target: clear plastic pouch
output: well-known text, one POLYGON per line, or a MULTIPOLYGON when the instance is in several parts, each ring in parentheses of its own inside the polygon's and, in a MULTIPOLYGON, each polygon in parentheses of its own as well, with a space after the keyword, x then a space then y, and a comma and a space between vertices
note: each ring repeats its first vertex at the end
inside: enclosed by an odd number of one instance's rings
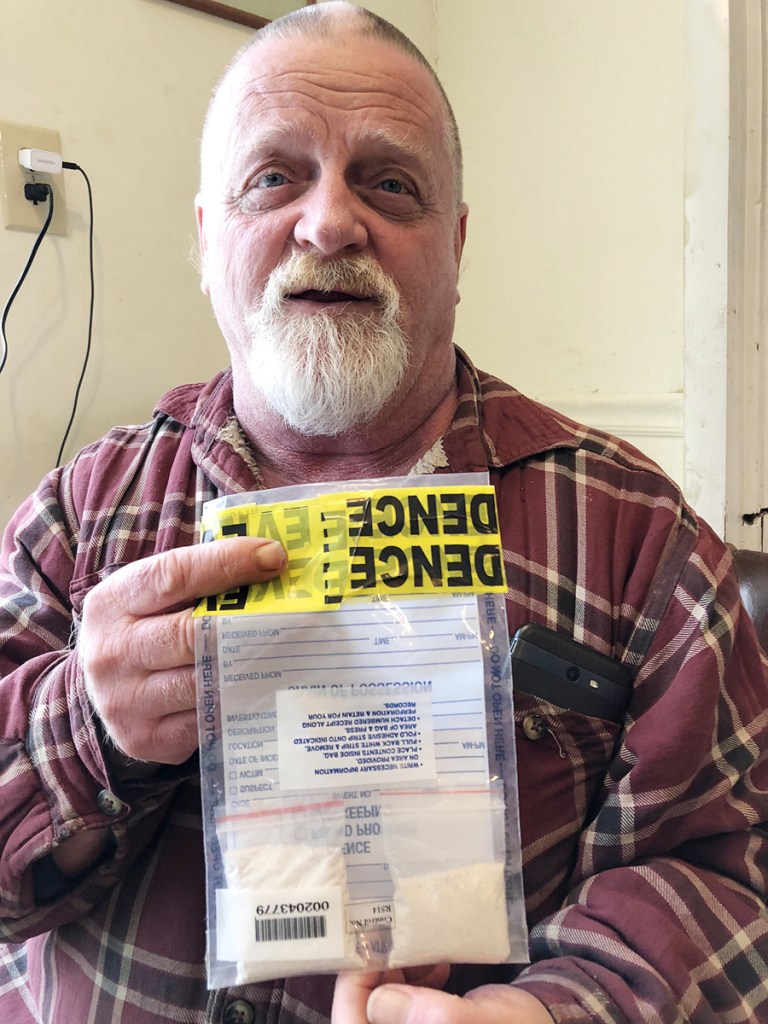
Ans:
POLYGON ((237 964, 236 985, 292 972, 297 961, 310 960, 318 971, 335 971, 363 966, 364 960, 357 954, 355 936, 345 928, 344 916, 349 897, 344 849, 344 806, 342 800, 323 800, 305 803, 280 800, 266 802, 251 814, 219 818, 216 829, 221 848, 226 886, 216 889, 217 944, 216 959, 220 964, 237 964))
POLYGON ((510 676, 500 548, 492 491, 484 474, 357 481, 235 496, 208 503, 203 524, 206 539, 253 533, 282 540, 290 561, 281 580, 204 600, 198 609, 196 643, 208 914, 208 980, 210 987, 361 967, 375 969, 435 962, 526 962, 527 938, 523 905, 510 676))
POLYGON ((419 963, 499 963, 508 961, 516 939, 507 910, 505 872, 504 789, 497 784, 487 789, 449 790, 388 794, 383 813, 385 847, 393 879, 391 946, 388 967, 403 967, 419 963))

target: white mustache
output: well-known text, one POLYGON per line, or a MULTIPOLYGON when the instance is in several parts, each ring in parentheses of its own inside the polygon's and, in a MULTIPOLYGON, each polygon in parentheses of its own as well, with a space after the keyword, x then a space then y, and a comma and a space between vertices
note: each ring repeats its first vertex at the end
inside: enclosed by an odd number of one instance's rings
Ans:
POLYGON ((340 292, 377 302, 392 319, 396 318, 400 301, 398 290, 391 278, 385 274, 374 260, 366 256, 342 257, 332 261, 325 261, 310 253, 295 252, 288 259, 273 270, 268 279, 260 304, 265 309, 276 311, 289 296, 312 290, 324 292, 340 292))

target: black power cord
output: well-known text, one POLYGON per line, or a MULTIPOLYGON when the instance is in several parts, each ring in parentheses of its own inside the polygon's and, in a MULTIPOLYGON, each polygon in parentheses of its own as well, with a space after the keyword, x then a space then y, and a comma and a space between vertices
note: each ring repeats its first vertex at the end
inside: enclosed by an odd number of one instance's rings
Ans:
POLYGON ((5 330, 9 311, 31 267, 43 239, 51 223, 54 211, 54 196, 52 188, 47 183, 26 183, 25 188, 25 197, 36 205, 47 200, 49 204, 48 213, 41 229, 34 243, 26 264, 4 307, 0 321, 0 342, 2 346, 0 358, 0 374, 4 369, 7 361, 9 349, 5 330))
MULTIPOLYGON (((62 161, 62 168, 79 171, 83 176, 87 187, 89 208, 89 252, 90 298, 86 349, 67 426, 59 448, 55 464, 57 468, 61 465, 64 449, 70 434, 77 411, 80 393, 87 369, 91 352, 95 296, 94 261, 94 223, 92 190, 90 181, 85 171, 77 163, 62 161)), ((24 189, 25 197, 36 205, 40 202, 48 201, 49 207, 45 221, 32 249, 26 264, 4 308, 0 322, 0 374, 4 370, 8 357, 9 349, 5 331, 6 323, 11 306, 27 275, 52 220, 54 211, 54 191, 48 183, 25 183, 24 189)))
POLYGON ((87 369, 91 352, 94 310, 95 290, 93 245, 94 241, 94 223, 92 190, 90 181, 85 171, 78 164, 67 161, 62 161, 63 168, 80 172, 84 179, 87 187, 89 208, 89 255, 90 297, 87 339, 86 348, 68 423, 57 454, 56 467, 60 466, 66 444, 76 415, 80 393, 87 369))

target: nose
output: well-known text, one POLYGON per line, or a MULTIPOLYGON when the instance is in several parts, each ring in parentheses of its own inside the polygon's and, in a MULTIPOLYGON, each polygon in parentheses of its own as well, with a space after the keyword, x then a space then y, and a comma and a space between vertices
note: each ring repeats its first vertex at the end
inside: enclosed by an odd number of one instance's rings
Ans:
POLYGON ((345 181, 319 178, 305 194, 303 207, 294 228, 294 239, 302 249, 313 249, 323 256, 331 256, 344 252, 356 252, 362 250, 368 242, 368 232, 363 220, 364 206, 345 181))

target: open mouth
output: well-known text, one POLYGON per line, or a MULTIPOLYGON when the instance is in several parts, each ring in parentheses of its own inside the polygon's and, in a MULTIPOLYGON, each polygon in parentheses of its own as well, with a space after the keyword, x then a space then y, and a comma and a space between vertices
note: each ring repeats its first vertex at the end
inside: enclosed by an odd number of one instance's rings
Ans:
POLYGON ((368 296, 362 295, 358 295, 341 291, 323 291, 312 289, 303 291, 290 293, 287 297, 288 300, 297 301, 303 301, 315 303, 328 304, 360 302, 372 301, 368 296))

